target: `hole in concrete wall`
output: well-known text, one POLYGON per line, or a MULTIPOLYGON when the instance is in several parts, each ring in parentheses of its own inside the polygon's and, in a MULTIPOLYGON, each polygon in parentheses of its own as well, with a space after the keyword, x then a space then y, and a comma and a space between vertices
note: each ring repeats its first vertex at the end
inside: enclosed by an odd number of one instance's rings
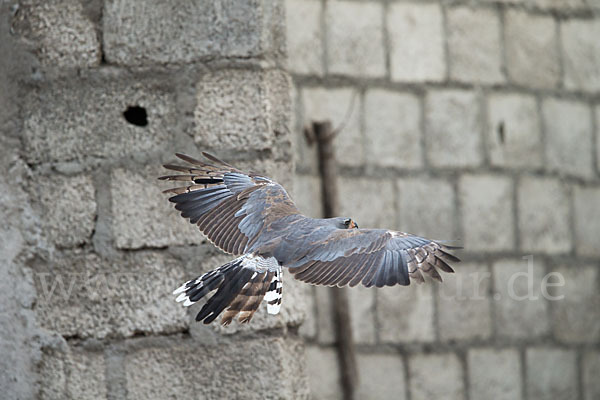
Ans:
POLYGON ((504 121, 502 121, 498 124, 497 129, 498 138, 500 143, 503 144, 505 143, 505 126, 504 121))
POLYGON ((137 126, 147 126, 148 124, 147 113, 145 108, 138 106, 129 106, 126 111, 123 112, 123 115, 127 122, 137 126))

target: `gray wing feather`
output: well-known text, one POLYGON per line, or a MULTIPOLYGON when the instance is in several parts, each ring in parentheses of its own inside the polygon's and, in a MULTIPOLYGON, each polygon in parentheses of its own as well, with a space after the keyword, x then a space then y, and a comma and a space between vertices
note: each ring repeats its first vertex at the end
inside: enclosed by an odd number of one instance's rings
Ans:
POLYGON ((374 286, 378 287, 410 284, 411 279, 422 283, 424 274, 438 281, 442 280, 437 268, 445 272, 454 272, 447 262, 459 262, 458 258, 448 252, 452 247, 424 238, 400 232, 372 229, 350 229, 346 230, 336 229, 325 233, 318 230, 299 238, 300 242, 312 241, 311 246, 306 250, 304 255, 293 260, 287 260, 284 266, 288 267, 296 279, 315 284, 333 286, 354 286, 360 283, 367 287, 374 286))
POLYGON ((283 187, 266 177, 242 172, 210 155, 203 153, 208 159, 219 165, 214 165, 180 154, 176 156, 190 164, 189 166, 165 165, 165 168, 184 173, 180 175, 169 175, 158 179, 174 181, 189 181, 188 185, 166 190, 165 193, 176 193, 169 200, 175 204, 175 208, 180 211, 182 216, 198 226, 203 233, 217 246, 227 252, 238 255, 245 253, 248 247, 256 243, 265 227, 282 217, 299 213, 283 187))

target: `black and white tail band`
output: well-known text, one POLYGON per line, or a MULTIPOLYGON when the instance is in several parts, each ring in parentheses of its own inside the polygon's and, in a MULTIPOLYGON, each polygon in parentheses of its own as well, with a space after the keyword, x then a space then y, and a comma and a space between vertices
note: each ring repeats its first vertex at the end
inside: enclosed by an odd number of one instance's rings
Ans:
POLYGON ((184 306, 189 306, 195 303, 211 292, 216 289, 216 293, 206 302, 196 317, 196 321, 203 321, 206 325, 212 322, 226 309, 221 320, 222 324, 227 325, 239 314, 239 322, 244 323, 249 322, 264 298, 267 303, 267 310, 269 314, 277 314, 281 308, 282 291, 281 268, 276 259, 250 255, 245 255, 185 283, 172 293, 178 296, 175 301, 182 302, 184 306))

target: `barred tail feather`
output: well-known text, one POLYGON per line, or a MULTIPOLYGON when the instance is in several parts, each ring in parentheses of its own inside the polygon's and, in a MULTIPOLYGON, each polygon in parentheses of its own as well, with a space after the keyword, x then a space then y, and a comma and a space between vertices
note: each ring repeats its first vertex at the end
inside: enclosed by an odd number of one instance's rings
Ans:
POLYGON ((239 322, 244 323, 249 322, 258 308, 268 289, 273 272, 265 271, 261 273, 258 273, 248 282, 244 286, 240 292, 231 304, 224 314, 221 321, 223 325, 227 325, 239 314, 239 322))
POLYGON ((269 288, 264 298, 267 303, 267 312, 274 315, 279 313, 281 307, 282 295, 282 286, 283 288, 282 279, 283 270, 278 270, 272 279, 270 283, 269 288))
POLYGON ((267 300, 267 309, 270 314, 278 314, 281 301, 281 294, 282 288, 280 276, 281 267, 274 258, 265 259, 259 256, 244 255, 214 270, 208 272, 195 279, 186 282, 173 292, 177 302, 183 302, 183 306, 190 306, 198 301, 214 290, 217 292, 210 297, 196 316, 196 321, 201 321, 205 324, 211 323, 227 308, 221 320, 222 325, 228 325, 239 313, 239 322, 244 323, 249 322, 262 302, 263 298, 267 300))

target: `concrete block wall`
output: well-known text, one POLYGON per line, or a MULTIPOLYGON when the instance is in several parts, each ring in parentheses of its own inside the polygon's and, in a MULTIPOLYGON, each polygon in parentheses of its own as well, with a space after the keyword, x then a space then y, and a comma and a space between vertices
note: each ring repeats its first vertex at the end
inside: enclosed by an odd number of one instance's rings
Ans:
POLYGON ((304 398, 308 396, 303 343, 297 331, 305 316, 302 286, 286 282, 286 301, 278 317, 267 316, 262 308, 249 326, 224 328, 200 325, 193 321, 197 307, 188 310, 175 303, 171 293, 182 282, 232 259, 213 248, 194 227, 178 216, 160 190, 170 187, 157 181, 163 163, 175 161, 174 151, 198 156, 203 149, 242 167, 264 172, 289 186, 293 183, 293 158, 290 129, 290 78, 285 68, 285 15, 282 3, 263 1, 197 1, 185 3, 132 1, 23 0, 0 3, 0 241, 0 385, 2 398, 21 399, 257 398, 304 398))
MULTIPOLYGON (((294 127, 296 150, 295 197, 302 211, 319 217, 321 211, 315 149, 306 144, 301 129, 313 120, 331 119, 334 127, 345 125, 336 140, 342 214, 354 218, 361 227, 387 227, 439 239, 459 239, 464 246, 455 276, 445 276, 445 284, 375 289, 351 289, 349 293, 360 378, 359 399, 569 399, 590 400, 599 398, 600 316, 600 86, 600 4, 584 0, 562 1, 506 0, 356 1, 286 0, 288 61, 294 84, 294 127)), ((328 289, 314 287, 307 320, 300 331, 308 343, 308 369, 313 397, 319 399, 341 399, 328 289)))

